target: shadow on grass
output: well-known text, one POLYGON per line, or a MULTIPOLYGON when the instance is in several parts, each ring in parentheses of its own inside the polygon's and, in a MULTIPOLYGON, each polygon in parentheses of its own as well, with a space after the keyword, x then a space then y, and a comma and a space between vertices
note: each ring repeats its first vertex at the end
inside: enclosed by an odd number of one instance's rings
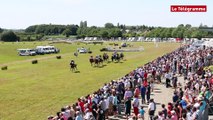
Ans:
POLYGON ((107 65, 109 63, 111 63, 111 61, 107 61, 107 65))
POLYGON ((78 70, 73 73, 80 73, 80 71, 78 70))
POLYGON ((94 68, 103 68, 108 65, 102 64, 104 65, 94 66, 92 67, 94 68))
POLYGON ((122 64, 124 62, 120 61, 119 62, 117 62, 119 61, 113 62, 117 64, 120 63, 122 64))

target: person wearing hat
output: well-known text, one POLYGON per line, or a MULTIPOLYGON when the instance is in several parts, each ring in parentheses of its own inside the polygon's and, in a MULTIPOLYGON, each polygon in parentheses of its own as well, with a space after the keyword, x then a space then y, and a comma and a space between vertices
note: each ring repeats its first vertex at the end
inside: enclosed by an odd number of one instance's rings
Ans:
POLYGON ((85 110, 84 120, 91 120, 93 118, 93 114, 90 112, 88 108, 85 110))
POLYGON ((47 119, 49 120, 53 120, 54 117, 51 115, 50 117, 49 115, 47 119))
POLYGON ((171 120, 178 120, 178 117, 175 111, 173 109, 171 112, 172 117, 171 115, 171 120))

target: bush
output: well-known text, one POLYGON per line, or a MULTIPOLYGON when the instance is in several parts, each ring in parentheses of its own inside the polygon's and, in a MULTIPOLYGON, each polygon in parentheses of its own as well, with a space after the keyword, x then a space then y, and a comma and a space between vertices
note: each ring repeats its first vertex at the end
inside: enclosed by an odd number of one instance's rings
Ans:
POLYGON ((61 56, 56 56, 57 59, 61 59, 61 56))
POLYGON ((11 31, 6 31, 2 33, 0 38, 2 41, 9 42, 19 41, 20 38, 13 32, 11 31))
POLYGON ((32 64, 37 64, 38 62, 38 60, 34 60, 33 59, 32 64))
POLYGON ((7 70, 8 68, 8 66, 5 66, 1 67, 1 70, 7 70))

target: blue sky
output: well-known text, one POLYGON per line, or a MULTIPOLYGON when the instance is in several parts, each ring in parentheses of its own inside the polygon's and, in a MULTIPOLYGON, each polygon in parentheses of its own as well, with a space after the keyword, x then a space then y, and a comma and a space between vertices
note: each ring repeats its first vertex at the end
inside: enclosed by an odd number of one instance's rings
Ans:
POLYGON ((25 28, 30 25, 39 24, 50 24, 48 23, 57 24, 78 24, 82 21, 86 20, 89 26, 95 25, 98 26, 103 26, 107 22, 111 22, 115 24, 119 23, 129 25, 138 25, 161 26, 176 26, 181 23, 186 24, 190 24, 194 26, 198 26, 202 23, 209 26, 213 26, 213 0, 0 0, 0 28, 16 29, 25 28), (170 13, 170 5, 207 5, 207 13, 170 13))

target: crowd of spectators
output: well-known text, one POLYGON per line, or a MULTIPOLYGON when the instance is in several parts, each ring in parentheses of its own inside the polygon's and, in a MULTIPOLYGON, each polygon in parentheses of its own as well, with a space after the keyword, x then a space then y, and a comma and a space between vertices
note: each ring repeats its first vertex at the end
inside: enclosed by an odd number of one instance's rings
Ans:
POLYGON ((109 83, 103 84, 105 85, 93 93, 84 97, 78 98, 78 101, 74 104, 61 108, 60 112, 57 112, 57 116, 49 116, 47 120, 104 120, 109 118, 109 116, 114 116, 115 118, 121 115, 123 111, 122 106, 123 104, 125 106, 124 113, 125 119, 130 118, 130 115, 133 119, 137 119, 166 120, 205 120, 204 115, 206 109, 212 95, 212 86, 213 82, 212 78, 212 71, 209 69, 203 69, 207 66, 212 65, 213 49, 204 47, 193 51, 185 51, 190 46, 184 46, 170 53, 156 59, 148 63, 143 66, 141 66, 122 77, 117 80, 113 80, 109 83), (174 92, 174 97, 173 95, 171 101, 166 105, 162 104, 162 111, 156 111, 156 104, 154 100, 150 96, 154 90, 155 84, 164 84, 162 80, 165 80, 165 86, 169 89, 173 88, 174 92), (179 75, 184 77, 184 83, 182 86, 178 80, 179 75), (148 104, 148 109, 146 112, 142 106, 145 105, 148 104), (144 118, 144 113, 148 113, 149 118, 144 118))

